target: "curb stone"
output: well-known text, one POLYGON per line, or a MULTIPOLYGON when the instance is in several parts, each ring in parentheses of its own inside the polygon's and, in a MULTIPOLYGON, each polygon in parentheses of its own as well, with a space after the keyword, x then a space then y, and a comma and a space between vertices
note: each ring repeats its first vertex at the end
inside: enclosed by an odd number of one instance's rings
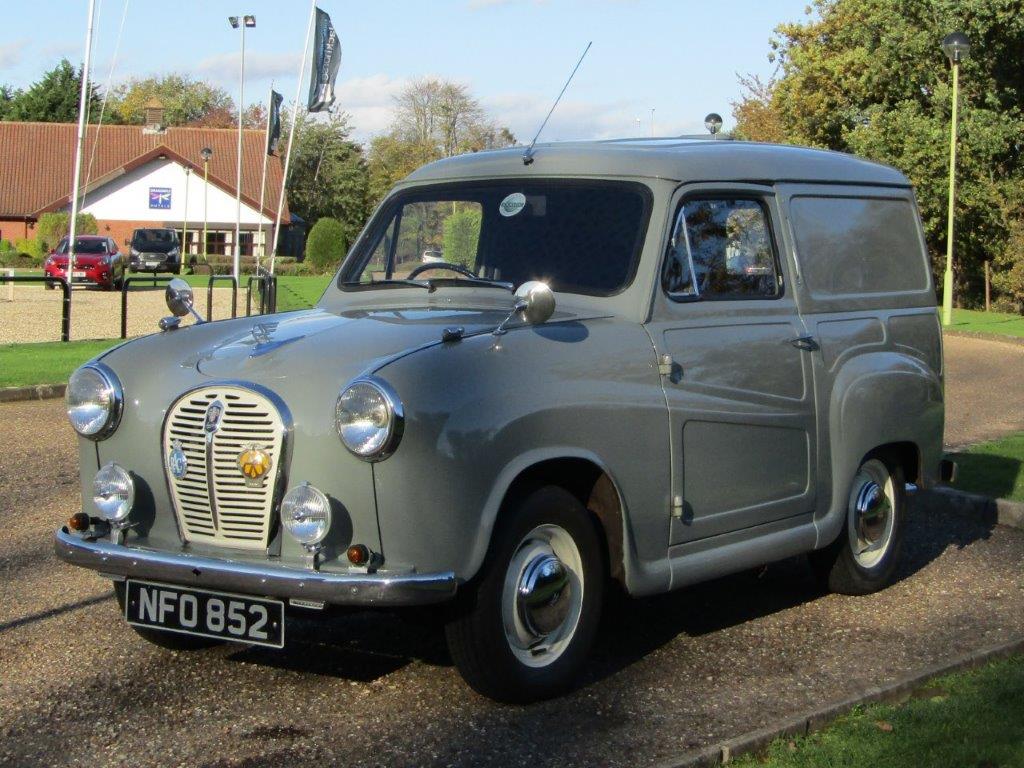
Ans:
POLYGON ((879 687, 870 687, 851 697, 826 704, 795 717, 785 718, 770 726, 743 734, 685 756, 669 759, 655 764, 655 768, 705 768, 728 764, 740 756, 764 749, 777 738, 809 735, 830 725, 835 719, 861 705, 876 703, 898 703, 904 701, 933 678, 960 671, 977 668, 991 661, 1007 658, 1024 652, 1024 637, 1009 642, 969 652, 940 663, 934 664, 879 687))
POLYGON ((12 387, 0 388, 0 402, 9 402, 31 400, 39 400, 63 397, 66 389, 66 384, 56 384, 52 385, 37 385, 21 387, 12 387))
POLYGON ((1024 337, 1008 336, 1009 335, 959 330, 943 330, 943 334, 956 337, 983 340, 1011 344, 1011 345, 1024 346, 1024 337))
POLYGON ((969 493, 948 487, 937 487, 918 496, 918 503, 924 502, 950 513, 974 516, 985 521, 1024 530, 1024 503, 1003 499, 995 499, 977 494, 969 493))

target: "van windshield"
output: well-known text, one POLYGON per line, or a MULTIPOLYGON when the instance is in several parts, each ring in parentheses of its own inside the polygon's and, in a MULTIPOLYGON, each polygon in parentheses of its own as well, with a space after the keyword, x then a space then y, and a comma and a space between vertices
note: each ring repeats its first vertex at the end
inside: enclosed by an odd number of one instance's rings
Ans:
POLYGON ((153 252, 166 253, 175 248, 178 243, 177 231, 166 229, 150 229, 146 230, 135 230, 131 244, 136 250, 153 252))
POLYGON ((544 280, 556 291, 593 295, 610 295, 625 289, 633 279, 649 213, 649 192, 641 184, 612 181, 496 181, 425 188, 401 193, 381 210, 369 230, 366 247, 353 251, 340 273, 339 284, 343 290, 406 285, 409 278, 419 281, 445 280, 447 284, 473 284, 473 278, 510 284, 513 288, 529 280, 544 280))

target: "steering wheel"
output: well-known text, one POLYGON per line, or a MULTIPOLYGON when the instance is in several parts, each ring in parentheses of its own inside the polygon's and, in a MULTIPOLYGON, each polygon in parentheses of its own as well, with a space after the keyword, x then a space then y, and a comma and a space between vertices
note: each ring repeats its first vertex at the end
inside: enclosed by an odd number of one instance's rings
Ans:
POLYGON ((476 279, 477 276, 470 270, 462 265, 444 262, 432 262, 419 265, 408 273, 407 279, 413 279, 422 272, 434 269, 444 269, 452 271, 471 279, 476 279))

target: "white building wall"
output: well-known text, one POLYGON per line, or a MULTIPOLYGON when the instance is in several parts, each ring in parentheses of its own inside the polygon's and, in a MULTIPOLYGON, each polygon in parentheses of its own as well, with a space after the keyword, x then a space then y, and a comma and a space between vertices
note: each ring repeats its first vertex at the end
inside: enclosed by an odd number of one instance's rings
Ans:
MULTIPOLYGON (((172 160, 154 160, 117 178, 86 195, 82 203, 82 212, 91 214, 99 220, 117 220, 151 222, 157 227, 185 220, 186 188, 187 181, 187 219, 188 223, 202 222, 204 217, 204 180, 201 172, 186 174, 183 166, 172 160), (171 208, 149 208, 150 187, 171 189, 171 208)), ((222 228, 229 225, 233 228, 236 216, 236 198, 211 183, 208 190, 207 219, 210 225, 222 228)), ((254 226, 272 224, 272 220, 243 202, 241 208, 241 225, 254 226)))

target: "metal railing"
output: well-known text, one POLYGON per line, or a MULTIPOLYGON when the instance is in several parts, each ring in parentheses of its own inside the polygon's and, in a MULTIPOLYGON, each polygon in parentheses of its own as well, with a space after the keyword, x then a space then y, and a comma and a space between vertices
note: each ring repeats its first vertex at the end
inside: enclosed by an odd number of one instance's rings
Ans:
POLYGON ((155 272, 150 276, 145 276, 125 277, 122 282, 121 289, 121 318, 120 339, 127 339, 127 329, 128 295, 129 285, 133 282, 151 281, 151 287, 157 287, 159 281, 165 284, 176 278, 175 276, 163 277, 158 278, 155 272))
POLYGON ((41 275, 32 275, 34 276, 0 274, 0 283, 43 283, 48 285, 59 284, 63 294, 61 329, 61 341, 66 342, 70 341, 71 298, 71 286, 66 278, 57 278, 41 275))
POLYGON ((213 290, 215 281, 222 280, 230 281, 232 285, 231 317, 236 319, 237 315, 238 281, 233 275, 218 275, 210 273, 207 289, 207 303, 206 320, 209 321, 213 319, 212 311, 213 305, 213 290))
POLYGON ((259 299, 259 314, 273 314, 276 310, 277 282, 276 276, 268 273, 262 273, 257 275, 249 276, 246 285, 246 316, 251 316, 252 287, 254 283, 258 283, 259 299))

